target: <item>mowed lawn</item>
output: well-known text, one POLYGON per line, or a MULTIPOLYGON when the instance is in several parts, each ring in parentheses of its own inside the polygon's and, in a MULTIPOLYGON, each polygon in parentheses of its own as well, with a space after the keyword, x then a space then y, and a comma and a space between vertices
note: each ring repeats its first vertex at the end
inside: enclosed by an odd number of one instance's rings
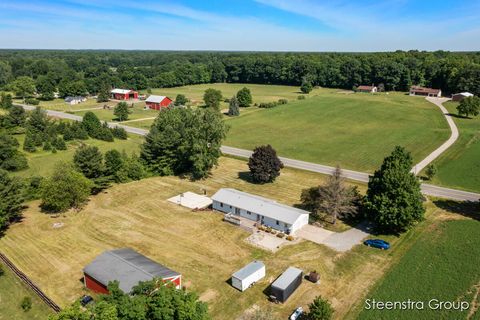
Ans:
MULTIPOLYGON (((425 302, 425 310, 363 310, 357 319, 480 319, 480 309, 474 314, 474 306, 478 306, 480 302, 480 274, 479 270, 480 262, 480 224, 478 210, 476 219, 449 219, 433 224, 420 238, 405 255, 382 280, 365 298, 374 299, 382 301, 404 301, 408 300, 425 302), (470 303, 471 309, 464 311, 430 310, 427 303, 431 299, 436 299, 440 301, 465 301, 470 303)), ((363 302, 359 308, 363 308, 363 302)))
POLYGON ((40 148, 36 152, 30 153, 22 150, 25 135, 15 135, 14 137, 19 141, 20 145, 19 149, 27 156, 29 168, 13 173, 14 174, 22 177, 39 176, 48 176, 52 171, 56 164, 61 161, 71 161, 76 150, 83 144, 94 146, 96 146, 104 153, 109 150, 116 149, 121 152, 124 151, 129 155, 135 153, 138 155, 140 147, 143 142, 143 137, 129 133, 127 140, 123 140, 117 139, 113 142, 108 142, 95 139, 91 139, 80 141, 67 142, 67 150, 58 150, 55 154, 50 151, 44 151, 40 148))
MULTIPOLYGON (((71 105, 66 103, 63 99, 58 98, 53 100, 49 101, 40 100, 39 106, 45 109, 60 111, 67 112, 75 112, 79 110, 90 109, 97 109, 101 108, 105 105, 113 106, 117 103, 112 101, 108 102, 103 102, 99 103, 93 98, 88 98, 87 101, 83 102, 79 104, 71 105)), ((14 102, 17 103, 23 103, 22 99, 15 99, 14 102)))
POLYGON ((0 320, 28 320, 32 319, 37 320, 45 320, 53 311, 42 302, 34 292, 27 288, 25 284, 20 280, 4 265, 0 262, 0 267, 2 267, 5 273, 0 278, 0 320), (32 301, 32 308, 28 311, 23 311, 20 305, 24 297, 30 297, 32 301))
POLYGON ((296 101, 270 109, 255 112, 229 119, 228 123, 231 127, 225 145, 248 149, 264 144, 271 144, 281 156, 334 166, 338 164, 344 168, 372 172, 380 165, 384 157, 390 153, 396 145, 401 145, 411 152, 416 163, 421 160, 446 140, 450 133, 445 119, 437 107, 420 97, 412 97, 398 93, 372 95, 368 94, 347 94, 325 90, 320 93, 305 100, 296 101))
MULTIPOLYGON (((480 117, 477 116, 471 119, 458 117, 453 118, 459 130, 460 135, 457 141, 443 154, 435 162, 438 168, 438 171, 432 182, 439 185, 476 192, 480 192, 480 117)), ((458 102, 448 102, 443 105, 448 109, 451 114, 457 115, 457 108, 458 102)))
MULTIPOLYGON (((186 191, 201 193, 204 188, 209 196, 222 187, 231 187, 272 198, 290 205, 299 203, 301 189, 322 183, 324 176, 285 168, 275 183, 263 185, 250 184, 240 177, 248 170, 246 162, 230 158, 221 158, 219 167, 214 170, 211 177, 205 180, 193 182, 175 177, 157 177, 115 186, 94 197, 83 210, 53 217, 39 211, 38 202, 31 202, 21 223, 12 225, 0 241, 0 248, 17 266, 31 277, 53 299, 64 306, 86 293, 82 283, 82 268, 104 250, 115 248, 130 247, 183 274, 184 285, 200 294, 201 299, 209 303, 210 312, 214 319, 233 319, 254 306, 272 307, 279 319, 285 318, 298 306, 306 306, 316 296, 320 294, 330 299, 336 310, 336 318, 343 318, 359 298, 365 295, 396 257, 404 253, 413 234, 420 232, 421 226, 399 238, 385 237, 393 244, 393 249, 387 252, 373 249, 359 245, 347 253, 339 254, 326 247, 306 241, 286 246, 275 253, 271 253, 252 246, 244 241, 249 235, 246 231, 222 221, 222 214, 214 212, 194 212, 168 202, 168 198, 186 191), (286 304, 272 306, 265 293, 269 284, 289 266, 296 266, 306 271, 317 270, 321 275, 321 284, 313 284, 305 281, 286 304), (228 282, 231 274, 254 259, 263 259, 267 268, 267 276, 253 287, 242 293, 231 287, 228 282), (64 227, 54 229, 52 224, 62 222, 64 227)), ((429 204, 429 213, 441 210, 429 204)))

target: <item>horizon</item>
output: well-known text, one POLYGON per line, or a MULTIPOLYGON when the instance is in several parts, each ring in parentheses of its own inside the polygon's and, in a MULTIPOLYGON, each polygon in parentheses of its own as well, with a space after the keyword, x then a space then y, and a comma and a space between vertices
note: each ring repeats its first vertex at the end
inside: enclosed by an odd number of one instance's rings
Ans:
POLYGON ((438 2, 429 0, 420 3, 410 0, 391 0, 380 3, 369 0, 360 4, 350 0, 340 0, 327 3, 311 0, 301 0, 294 3, 282 0, 266 0, 230 1, 226 3, 216 0, 205 3, 197 0, 136 2, 129 0, 49 0, 37 2, 28 0, 0 3, 0 48, 15 50, 101 50, 253 52, 338 52, 360 53, 364 52, 425 51, 475 52, 480 50, 479 42, 471 40, 480 38, 480 1, 460 1, 446 0, 438 2))

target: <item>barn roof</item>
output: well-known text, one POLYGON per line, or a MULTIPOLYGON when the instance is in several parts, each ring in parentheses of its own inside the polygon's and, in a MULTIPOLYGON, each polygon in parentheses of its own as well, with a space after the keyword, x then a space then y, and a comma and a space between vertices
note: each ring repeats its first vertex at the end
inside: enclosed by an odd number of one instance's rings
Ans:
POLYGON ((281 290, 285 290, 298 276, 300 273, 301 275, 303 271, 297 268, 293 267, 289 267, 284 273, 273 282, 271 286, 277 288, 281 290))
POLYGON ((235 279, 243 280, 259 270, 266 267, 262 261, 253 261, 244 267, 233 274, 232 277, 237 278, 235 279))
POLYGON ((146 100, 146 102, 159 103, 163 101, 166 97, 167 96, 150 95, 146 100))
POLYGON ((114 89, 110 91, 112 92, 110 93, 117 94, 128 94, 132 92, 132 90, 126 89, 114 89))
POLYGON ((472 93, 466 92, 463 92, 459 93, 453 94, 453 96, 460 95, 465 97, 469 97, 474 96, 472 93))
POLYGON ((260 214, 266 217, 280 221, 289 224, 294 224, 301 215, 308 214, 310 212, 282 204, 270 199, 255 195, 250 194, 229 188, 222 188, 215 193, 212 197, 212 200, 220 202, 255 213, 260 214))
POLYGON ((123 248, 103 252, 98 256, 88 265, 84 268, 83 272, 107 287, 109 282, 116 280, 119 281, 119 287, 123 292, 128 293, 141 281, 148 281, 154 278, 160 278, 164 279, 179 276, 180 274, 144 256, 129 248, 123 248))
POLYGON ((372 89, 376 86, 370 85, 372 86, 366 85, 361 85, 356 89, 361 90, 370 90, 368 91, 374 90, 372 89))

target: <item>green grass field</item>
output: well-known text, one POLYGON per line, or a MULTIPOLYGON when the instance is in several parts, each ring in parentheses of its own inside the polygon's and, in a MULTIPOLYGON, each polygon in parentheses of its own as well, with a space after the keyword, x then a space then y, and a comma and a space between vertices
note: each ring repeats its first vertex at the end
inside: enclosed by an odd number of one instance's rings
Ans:
POLYGON ((32 319, 37 320, 45 320, 52 311, 40 300, 36 294, 24 285, 7 267, 0 263, 0 267, 2 267, 5 273, 0 278, 0 320, 28 320, 32 319), (23 311, 20 306, 22 299, 27 296, 32 299, 32 308, 28 311, 23 311))
POLYGON ((366 298, 384 301, 402 301, 411 300, 425 302, 425 310, 362 310, 358 319, 480 319, 480 309, 474 314, 473 306, 480 304, 480 275, 479 271, 480 259, 480 231, 480 222, 475 219, 448 220, 432 225, 419 239, 412 247, 366 298), (462 311, 431 310, 428 306, 429 299, 437 299, 441 301, 465 301, 471 304, 472 309, 462 311))
POLYGON ((436 107, 422 98, 412 97, 397 93, 372 95, 368 94, 344 94, 325 89, 318 91, 316 95, 305 100, 297 101, 271 109, 261 110, 229 119, 228 123, 231 127, 225 145, 248 149, 263 144, 270 144, 283 156, 333 166, 338 164, 345 168, 371 172, 379 166, 384 157, 392 151, 395 145, 405 146, 412 154, 415 162, 419 161, 444 142, 449 137, 449 130, 446 121, 436 107))
MULTIPOLYGON (((455 117, 454 120, 460 132, 460 136, 453 146, 452 146, 434 162, 438 168, 438 172, 432 182, 439 185, 472 191, 480 193, 480 116, 471 119, 455 117)), ((453 114, 457 113, 456 108, 459 103, 453 102, 448 102, 443 105, 453 114)))
MULTIPOLYGON (((22 177, 28 177, 34 175, 46 176, 50 174, 56 164, 60 161, 72 161, 76 149, 83 143, 90 145, 97 146, 103 153, 112 149, 116 149, 120 151, 124 150, 129 154, 135 151, 138 155, 143 138, 137 135, 129 134, 129 138, 126 140, 122 140, 116 139, 115 142, 107 142, 94 139, 89 139, 81 142, 77 141, 67 143, 67 150, 60 150, 54 154, 49 151, 38 150, 33 153, 24 152, 26 155, 28 160, 29 168, 18 172, 12 173, 22 177)), ((23 145, 24 135, 15 135, 20 144, 20 151, 23 145)))
MULTIPOLYGON (((97 108, 101 108, 104 105, 114 106, 116 102, 99 103, 94 99, 90 98, 86 101, 79 104, 73 105, 66 104, 64 100, 59 98, 49 101, 44 101, 40 100, 39 106, 46 109, 67 112, 74 112, 80 110, 97 108)), ((14 103, 23 103, 22 99, 14 99, 14 103)))

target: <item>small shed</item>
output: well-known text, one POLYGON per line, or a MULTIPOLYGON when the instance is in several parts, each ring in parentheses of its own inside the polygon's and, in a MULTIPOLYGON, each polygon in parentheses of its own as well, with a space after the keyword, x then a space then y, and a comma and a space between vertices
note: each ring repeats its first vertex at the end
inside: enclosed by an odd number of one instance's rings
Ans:
POLYGON ((360 92, 372 93, 376 93, 378 91, 377 87, 372 84, 371 86, 367 85, 361 85, 357 87, 357 91, 360 92))
POLYGON ((464 92, 460 93, 452 94, 452 101, 461 101, 466 98, 468 97, 472 97, 474 95, 471 93, 467 92, 464 92))
POLYGON ((85 97, 81 96, 68 96, 63 100, 68 104, 73 105, 78 104, 87 100, 85 97))
POLYGON ((244 267, 233 274, 231 279, 232 283, 232 286, 241 291, 244 291, 254 284, 256 282, 265 277, 265 266, 263 262, 259 261, 253 261, 244 267))
POLYGON ((133 90, 125 89, 120 89, 116 88, 116 89, 111 90, 111 94, 113 99, 119 100, 123 100, 138 99, 138 92, 133 90))
POLYGON ((275 296, 276 300, 281 302, 285 302, 291 295, 300 285, 302 282, 303 275, 303 271, 297 268, 293 267, 289 267, 285 272, 272 283, 270 290, 271 295, 275 296))

